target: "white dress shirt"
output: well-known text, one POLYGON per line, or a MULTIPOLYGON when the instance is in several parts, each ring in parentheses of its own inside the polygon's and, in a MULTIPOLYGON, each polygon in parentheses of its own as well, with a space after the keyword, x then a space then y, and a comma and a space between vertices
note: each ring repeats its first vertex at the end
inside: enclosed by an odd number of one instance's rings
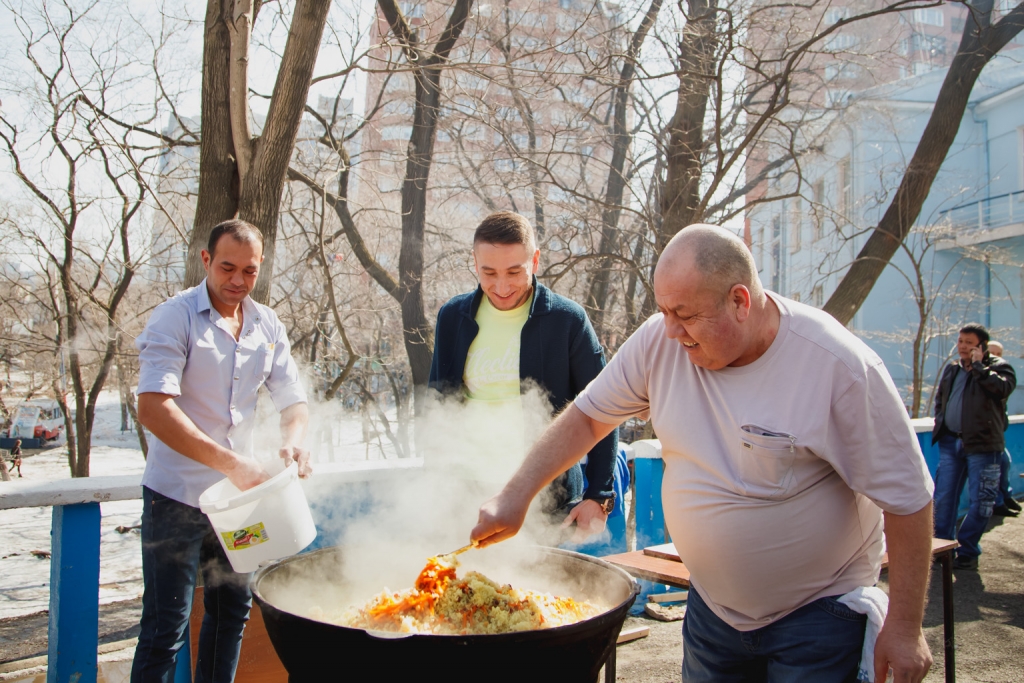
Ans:
MULTIPOLYGON (((307 400, 290 349, 285 328, 272 309, 246 298, 243 302, 243 326, 237 342, 223 317, 212 307, 205 278, 201 284, 178 294, 157 307, 135 343, 139 351, 140 371, 137 393, 158 393, 173 396, 178 407, 211 439, 234 452, 253 457, 252 440, 258 389, 265 384, 278 412, 307 400)), ((223 474, 173 450, 157 438, 152 437, 142 484, 174 500, 197 507, 200 494, 210 486, 224 478, 223 474)))

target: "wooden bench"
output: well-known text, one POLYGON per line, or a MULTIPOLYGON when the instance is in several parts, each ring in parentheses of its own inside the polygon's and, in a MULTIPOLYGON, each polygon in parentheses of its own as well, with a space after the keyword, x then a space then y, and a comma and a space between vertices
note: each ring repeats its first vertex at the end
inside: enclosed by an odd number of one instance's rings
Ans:
MULTIPOLYGON (((680 588, 690 589, 690 572, 682 562, 673 544, 669 543, 650 547, 636 551, 601 558, 624 569, 637 578, 680 588)), ((955 683, 954 620, 952 593, 953 562, 954 552, 958 545, 956 541, 940 539, 932 539, 932 556, 942 564, 944 645, 945 661, 945 682, 955 683)), ((888 553, 883 556, 882 566, 883 572, 888 566, 888 553)))

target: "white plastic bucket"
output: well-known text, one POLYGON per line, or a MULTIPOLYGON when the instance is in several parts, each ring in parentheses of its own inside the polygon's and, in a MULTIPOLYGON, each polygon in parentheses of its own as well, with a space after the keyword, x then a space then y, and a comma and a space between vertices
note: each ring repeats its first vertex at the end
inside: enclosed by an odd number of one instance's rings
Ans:
POLYGON ((293 461, 284 466, 284 460, 278 460, 265 467, 274 477, 247 491, 240 491, 226 478, 202 492, 199 501, 200 509, 207 515, 234 570, 240 573, 254 572, 261 563, 293 555, 308 546, 316 536, 316 531, 306 498, 298 480, 297 464, 293 461))

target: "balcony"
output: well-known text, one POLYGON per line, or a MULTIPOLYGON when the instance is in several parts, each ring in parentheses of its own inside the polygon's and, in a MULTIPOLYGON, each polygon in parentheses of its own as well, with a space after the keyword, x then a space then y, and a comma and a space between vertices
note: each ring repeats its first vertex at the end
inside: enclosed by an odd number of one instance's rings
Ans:
POLYGON ((974 245, 1024 235, 1024 190, 961 204, 941 212, 939 224, 951 231, 952 240, 945 247, 960 247, 974 245))

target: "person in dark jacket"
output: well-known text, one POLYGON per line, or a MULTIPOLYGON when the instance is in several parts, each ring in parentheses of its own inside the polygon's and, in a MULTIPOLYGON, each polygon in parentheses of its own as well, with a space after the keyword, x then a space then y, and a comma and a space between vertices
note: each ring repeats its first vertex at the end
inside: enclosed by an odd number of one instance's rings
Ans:
MULTIPOLYGON (((471 405, 500 407, 490 414, 501 417, 521 410, 521 393, 535 382, 542 389, 556 412, 567 406, 606 365, 603 350, 583 307, 540 284, 535 277, 540 255, 532 227, 524 217, 512 212, 499 212, 486 217, 475 232, 473 249, 474 263, 480 285, 473 291, 453 297, 438 312, 429 386, 445 394, 455 394, 471 405)), ((604 522, 615 504, 613 482, 618 433, 614 431, 588 453, 585 480, 579 463, 574 465, 551 484, 547 513, 566 514, 565 524, 577 523, 576 541, 604 529, 604 522)), ((525 447, 516 456, 515 467, 525 458, 525 447)), ((494 451, 507 444, 493 443, 494 451)))
POLYGON ((954 566, 960 569, 977 569, 981 549, 979 542, 993 511, 998 491, 1001 455, 1005 446, 1004 432, 1007 427, 1006 400, 1016 387, 1015 371, 1009 364, 988 352, 989 333, 985 327, 971 322, 960 329, 957 345, 958 361, 945 368, 936 393, 932 442, 939 445, 939 461, 934 492, 934 535, 939 538, 956 539, 960 544, 954 566), (959 501, 966 480, 969 487, 970 506, 958 533, 956 524, 959 501))

